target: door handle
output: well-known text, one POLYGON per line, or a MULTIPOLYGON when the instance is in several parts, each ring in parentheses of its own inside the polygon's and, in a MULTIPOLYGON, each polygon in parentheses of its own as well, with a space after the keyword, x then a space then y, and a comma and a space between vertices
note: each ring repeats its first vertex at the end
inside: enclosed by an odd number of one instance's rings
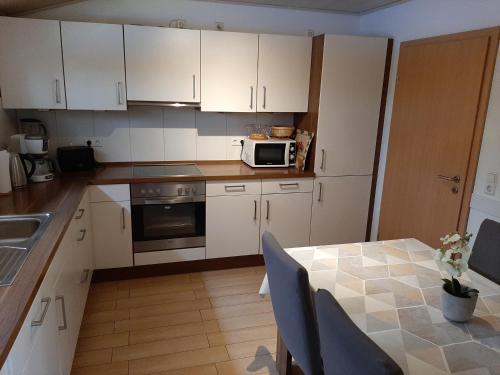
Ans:
POLYGON ((256 220, 257 218, 257 200, 254 200, 254 214, 253 219, 256 220))
POLYGON ((253 86, 250 86, 250 97, 251 95, 250 102, 250 109, 253 109, 253 86))
POLYGON ((325 169, 325 149, 321 149, 321 154, 322 154, 321 158, 321 162, 320 169, 323 170, 325 169))
POLYGON ((31 326, 41 326, 43 323, 49 307, 51 300, 51 298, 49 297, 45 297, 41 299, 41 303, 42 305, 45 304, 42 311, 41 318, 38 320, 34 320, 31 322, 31 326))
POLYGON ((265 86, 263 86, 263 103, 262 108, 265 109, 266 107, 267 90, 267 87, 265 86))
POLYGON ((456 183, 460 183, 461 179, 460 176, 456 175, 451 177, 443 175, 438 175, 437 177, 440 179, 456 183))
POLYGON ((58 301, 58 300, 61 301, 61 305, 63 320, 63 324, 62 326, 58 326, 58 330, 66 330, 67 328, 67 320, 66 313, 64 296, 60 295, 55 297, 55 300, 58 301))
POLYGON ((123 206, 121 209, 121 216, 122 226, 122 230, 125 230, 126 229, 125 218, 125 209, 123 206))
POLYGON ((55 86, 56 103, 59 104, 61 103, 61 94, 60 85, 60 81, 61 80, 57 79, 55 81, 56 88, 55 86))
POLYGON ((196 77, 193 73, 192 77, 193 99, 195 99, 196 95, 196 77))
POLYGON ((78 216, 75 216, 75 220, 76 218, 77 220, 82 218, 84 214, 85 210, 86 209, 79 209, 78 212, 78 216))
POLYGON ((319 182, 319 187, 318 202, 321 202, 323 199, 323 183, 321 182, 319 182))
POLYGON ((82 242, 84 239, 86 235, 86 232, 88 232, 84 229, 82 229, 81 231, 80 229, 81 237, 77 239, 78 242, 82 242))
POLYGON ((266 200, 266 220, 269 220, 270 216, 270 201, 268 200, 266 200))
POLYGON ((118 105, 122 105, 123 104, 122 93, 122 82, 117 82, 117 89, 118 101, 118 105))

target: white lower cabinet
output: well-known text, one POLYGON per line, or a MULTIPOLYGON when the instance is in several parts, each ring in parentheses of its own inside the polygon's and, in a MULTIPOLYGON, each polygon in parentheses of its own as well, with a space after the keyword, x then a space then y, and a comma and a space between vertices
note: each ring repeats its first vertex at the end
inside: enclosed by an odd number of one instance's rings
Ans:
POLYGON ((251 195, 219 196, 213 197, 207 197, 206 208, 207 212, 206 237, 207 258, 216 258, 258 254, 259 248, 260 201, 262 196, 253 194, 251 195))
POLYGON ((13 345, 6 361, 1 371, 1 375, 69 375, 72 364, 92 271, 92 244, 84 246, 80 244, 85 242, 82 231, 90 233, 90 226, 87 193, 83 199, 63 238, 39 288, 32 305, 13 345), (87 272, 82 272, 82 266, 89 267, 87 272), (88 260, 85 266, 80 262, 84 259, 88 260))
POLYGON ((95 269, 106 269, 133 266, 132 236, 131 221, 131 211, 129 185, 100 185, 90 187, 90 194, 92 217, 92 227, 95 269))
POLYGON ((311 245, 321 245, 360 242, 365 240, 368 217, 372 176, 343 176, 341 177, 324 177, 316 178, 314 184, 314 198, 312 211, 311 230, 311 245))

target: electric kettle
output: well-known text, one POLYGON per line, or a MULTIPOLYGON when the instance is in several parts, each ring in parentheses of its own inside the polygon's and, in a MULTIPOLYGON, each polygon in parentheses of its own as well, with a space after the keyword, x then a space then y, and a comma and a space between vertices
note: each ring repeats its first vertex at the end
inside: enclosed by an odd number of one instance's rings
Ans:
POLYGON ((15 189, 20 189, 27 186, 28 178, 34 173, 35 169, 35 163, 29 159, 24 159, 31 163, 30 171, 28 172, 25 164, 18 153, 11 153, 10 156, 9 165, 12 187, 15 189))

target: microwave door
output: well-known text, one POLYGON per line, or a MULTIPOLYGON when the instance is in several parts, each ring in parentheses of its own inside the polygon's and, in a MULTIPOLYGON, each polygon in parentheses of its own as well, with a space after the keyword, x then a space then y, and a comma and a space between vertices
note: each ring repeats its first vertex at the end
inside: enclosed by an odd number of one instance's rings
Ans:
POLYGON ((267 165, 274 166, 282 166, 286 165, 285 155, 286 147, 286 143, 256 143, 255 146, 255 165, 259 165, 263 166, 267 165))

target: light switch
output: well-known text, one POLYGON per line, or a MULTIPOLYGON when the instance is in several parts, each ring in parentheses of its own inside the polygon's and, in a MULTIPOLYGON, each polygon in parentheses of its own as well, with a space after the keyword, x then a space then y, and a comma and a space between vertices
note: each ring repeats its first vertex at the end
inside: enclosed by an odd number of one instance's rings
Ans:
POLYGON ((486 179, 486 183, 484 191, 485 194, 494 196, 496 191, 497 181, 497 174, 495 173, 488 173, 486 179))

